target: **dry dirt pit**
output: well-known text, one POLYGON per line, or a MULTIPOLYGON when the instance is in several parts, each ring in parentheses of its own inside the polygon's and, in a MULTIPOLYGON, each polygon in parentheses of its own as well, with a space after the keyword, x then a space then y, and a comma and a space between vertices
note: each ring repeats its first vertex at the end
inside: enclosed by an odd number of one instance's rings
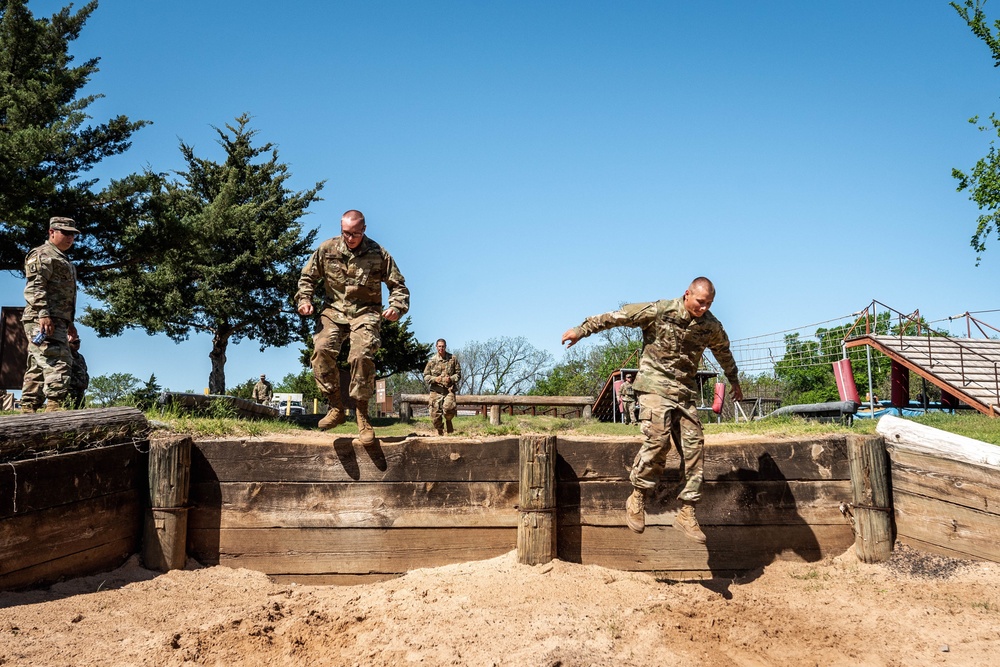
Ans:
POLYGON ((0 665, 80 667, 94 665, 319 665, 626 666, 699 665, 753 667, 765 665, 878 666, 950 665, 976 667, 1000 663, 1000 564, 944 559, 898 546, 890 562, 870 566, 859 562, 852 551, 817 563, 777 562, 743 580, 678 583, 649 576, 557 561, 534 567, 517 564, 514 552, 489 560, 414 571, 399 579, 351 587, 303 586, 273 583, 264 574, 222 567, 192 568, 159 575, 141 568, 135 559, 113 572, 59 583, 46 590, 0 594, 0 665))

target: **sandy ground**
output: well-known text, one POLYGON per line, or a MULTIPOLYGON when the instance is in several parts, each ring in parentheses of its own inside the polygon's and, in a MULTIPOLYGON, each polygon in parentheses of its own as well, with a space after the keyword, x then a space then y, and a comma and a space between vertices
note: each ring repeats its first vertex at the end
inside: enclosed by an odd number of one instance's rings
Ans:
POLYGON ((116 665, 441 665, 506 666, 663 665, 980 666, 1000 663, 1000 564, 948 560, 898 546, 890 562, 874 565, 860 563, 852 551, 818 563, 776 562, 744 579, 681 583, 639 574, 556 561, 542 566, 518 565, 514 551, 494 559, 415 571, 391 581, 350 587, 278 585, 259 573, 222 567, 190 568, 159 575, 141 568, 135 559, 113 572, 59 583, 46 590, 0 594, 0 665, 65 666, 116 665))

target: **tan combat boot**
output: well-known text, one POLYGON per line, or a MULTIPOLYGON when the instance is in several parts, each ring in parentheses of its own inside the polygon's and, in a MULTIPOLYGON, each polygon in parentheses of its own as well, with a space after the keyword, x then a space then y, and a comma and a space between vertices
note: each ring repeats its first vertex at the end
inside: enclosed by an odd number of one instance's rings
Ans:
POLYGON ((318 428, 321 430, 328 430, 346 422, 346 417, 343 408, 338 406, 336 407, 331 407, 326 416, 320 419, 318 423, 318 428))
POLYGON ((634 489, 632 493, 626 501, 626 522, 628 526, 633 532, 640 533, 644 532, 645 522, 645 493, 639 489, 634 489))
POLYGON ((438 436, 443 436, 444 434, 444 429, 441 427, 436 427, 436 431, 438 436))
POLYGON ((51 399, 48 399, 44 408, 44 412, 48 413, 53 412, 63 411, 64 409, 59 402, 51 399))
POLYGON ((685 502, 682 507, 678 512, 673 523, 674 528, 682 532, 688 538, 698 543, 702 544, 706 543, 706 536, 702 531, 695 515, 695 506, 691 503, 685 502))
POLYGON ((327 395, 326 402, 330 404, 330 411, 326 413, 326 416, 319 420, 319 430, 324 431, 331 428, 335 428, 347 421, 347 417, 344 413, 344 409, 341 405, 340 400, 340 391, 336 393, 327 395))
POLYGON ((450 434, 454 433, 454 429, 453 424, 451 419, 447 419, 446 422, 446 431, 449 435, 450 434))
POLYGON ((26 405, 22 404, 20 410, 22 414, 34 414, 37 409, 32 405, 26 405))
POLYGON ((359 436, 358 439, 362 445, 368 445, 374 443, 375 439, 375 435, 374 430, 367 417, 364 410, 360 409, 356 409, 359 436))

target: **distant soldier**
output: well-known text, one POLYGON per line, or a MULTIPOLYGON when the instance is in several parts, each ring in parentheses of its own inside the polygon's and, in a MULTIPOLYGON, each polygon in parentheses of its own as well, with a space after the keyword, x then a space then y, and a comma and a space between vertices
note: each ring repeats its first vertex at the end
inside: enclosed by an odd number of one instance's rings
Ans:
POLYGON ((266 405, 270 403, 273 397, 273 388, 271 383, 266 378, 266 374, 261 374, 259 380, 254 386, 252 394, 252 399, 258 403, 266 405))
POLYGON ((444 435, 444 427, 446 422, 447 433, 451 434, 454 430, 452 420, 457 414, 456 392, 461 378, 461 369, 458 359, 446 349, 446 342, 443 338, 436 341, 436 352, 428 361, 423 372, 424 381, 429 391, 429 402, 431 419, 438 435, 444 435))
POLYGON ((619 387, 619 394, 621 399, 624 419, 624 423, 630 425, 635 423, 635 415, 636 393, 632 382, 633 376, 629 373, 619 387))
POLYGON ((75 268, 66 254, 79 233, 74 220, 64 217, 51 217, 49 223, 48 240, 28 253, 25 263, 26 286, 24 293, 26 304, 21 321, 28 340, 28 361, 22 388, 21 409, 23 413, 32 413, 43 407, 47 413, 63 409, 69 395, 73 358, 69 343, 69 336, 76 337, 75 312, 77 289, 75 268))
POLYGON ((324 241, 308 260, 301 274, 295 299, 300 316, 314 315, 313 297, 322 296, 319 329, 313 334, 314 350, 311 360, 315 381, 331 408, 317 426, 322 430, 333 428, 346 420, 341 396, 338 357, 344 343, 349 343, 350 397, 355 401, 360 443, 367 445, 375 442, 375 434, 367 416, 368 405, 375 388, 375 354, 380 346, 381 318, 397 322, 409 309, 409 293, 404 278, 390 254, 365 234, 366 226, 364 215, 358 210, 349 210, 341 217, 341 235, 324 241), (383 310, 382 282, 389 288, 389 307, 383 310))
POLYGON ((674 521, 674 527, 696 542, 705 543, 706 539, 695 516, 695 505, 701 498, 704 457, 704 434, 695 403, 697 371, 705 348, 711 349, 730 383, 734 400, 742 400, 737 367, 730 349, 730 343, 721 323, 708 311, 715 298, 715 287, 708 278, 700 277, 694 280, 681 298, 625 305, 619 310, 588 318, 579 326, 566 331, 561 340, 571 346, 583 337, 618 326, 638 327, 642 330, 644 344, 635 386, 640 409, 639 420, 645 440, 634 461, 630 476, 634 488, 626 503, 626 523, 632 531, 640 533, 645 529, 645 495, 655 488, 662 475, 672 439, 680 454, 684 485, 678 497, 682 506, 674 521))
POLYGON ((75 336, 69 341, 73 359, 73 364, 70 382, 69 400, 71 409, 79 409, 84 407, 85 403, 85 393, 89 385, 89 376, 87 364, 84 356, 80 353, 81 339, 75 336))

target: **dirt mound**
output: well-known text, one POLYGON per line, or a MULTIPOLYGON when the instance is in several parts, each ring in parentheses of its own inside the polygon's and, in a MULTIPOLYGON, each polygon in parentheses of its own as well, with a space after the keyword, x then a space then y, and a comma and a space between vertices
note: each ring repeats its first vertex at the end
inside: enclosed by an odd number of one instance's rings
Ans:
POLYGON ((113 572, 61 583, 42 591, 0 594, 0 665, 332 665, 639 665, 991 665, 1000 646, 1000 565, 939 558, 899 547, 886 564, 864 565, 851 552, 819 563, 777 562, 743 579, 685 582, 558 561, 535 567, 519 565, 514 552, 489 560, 414 571, 398 579, 349 588, 276 584, 260 573, 222 567, 196 568, 159 575, 140 568, 135 559, 113 572))

